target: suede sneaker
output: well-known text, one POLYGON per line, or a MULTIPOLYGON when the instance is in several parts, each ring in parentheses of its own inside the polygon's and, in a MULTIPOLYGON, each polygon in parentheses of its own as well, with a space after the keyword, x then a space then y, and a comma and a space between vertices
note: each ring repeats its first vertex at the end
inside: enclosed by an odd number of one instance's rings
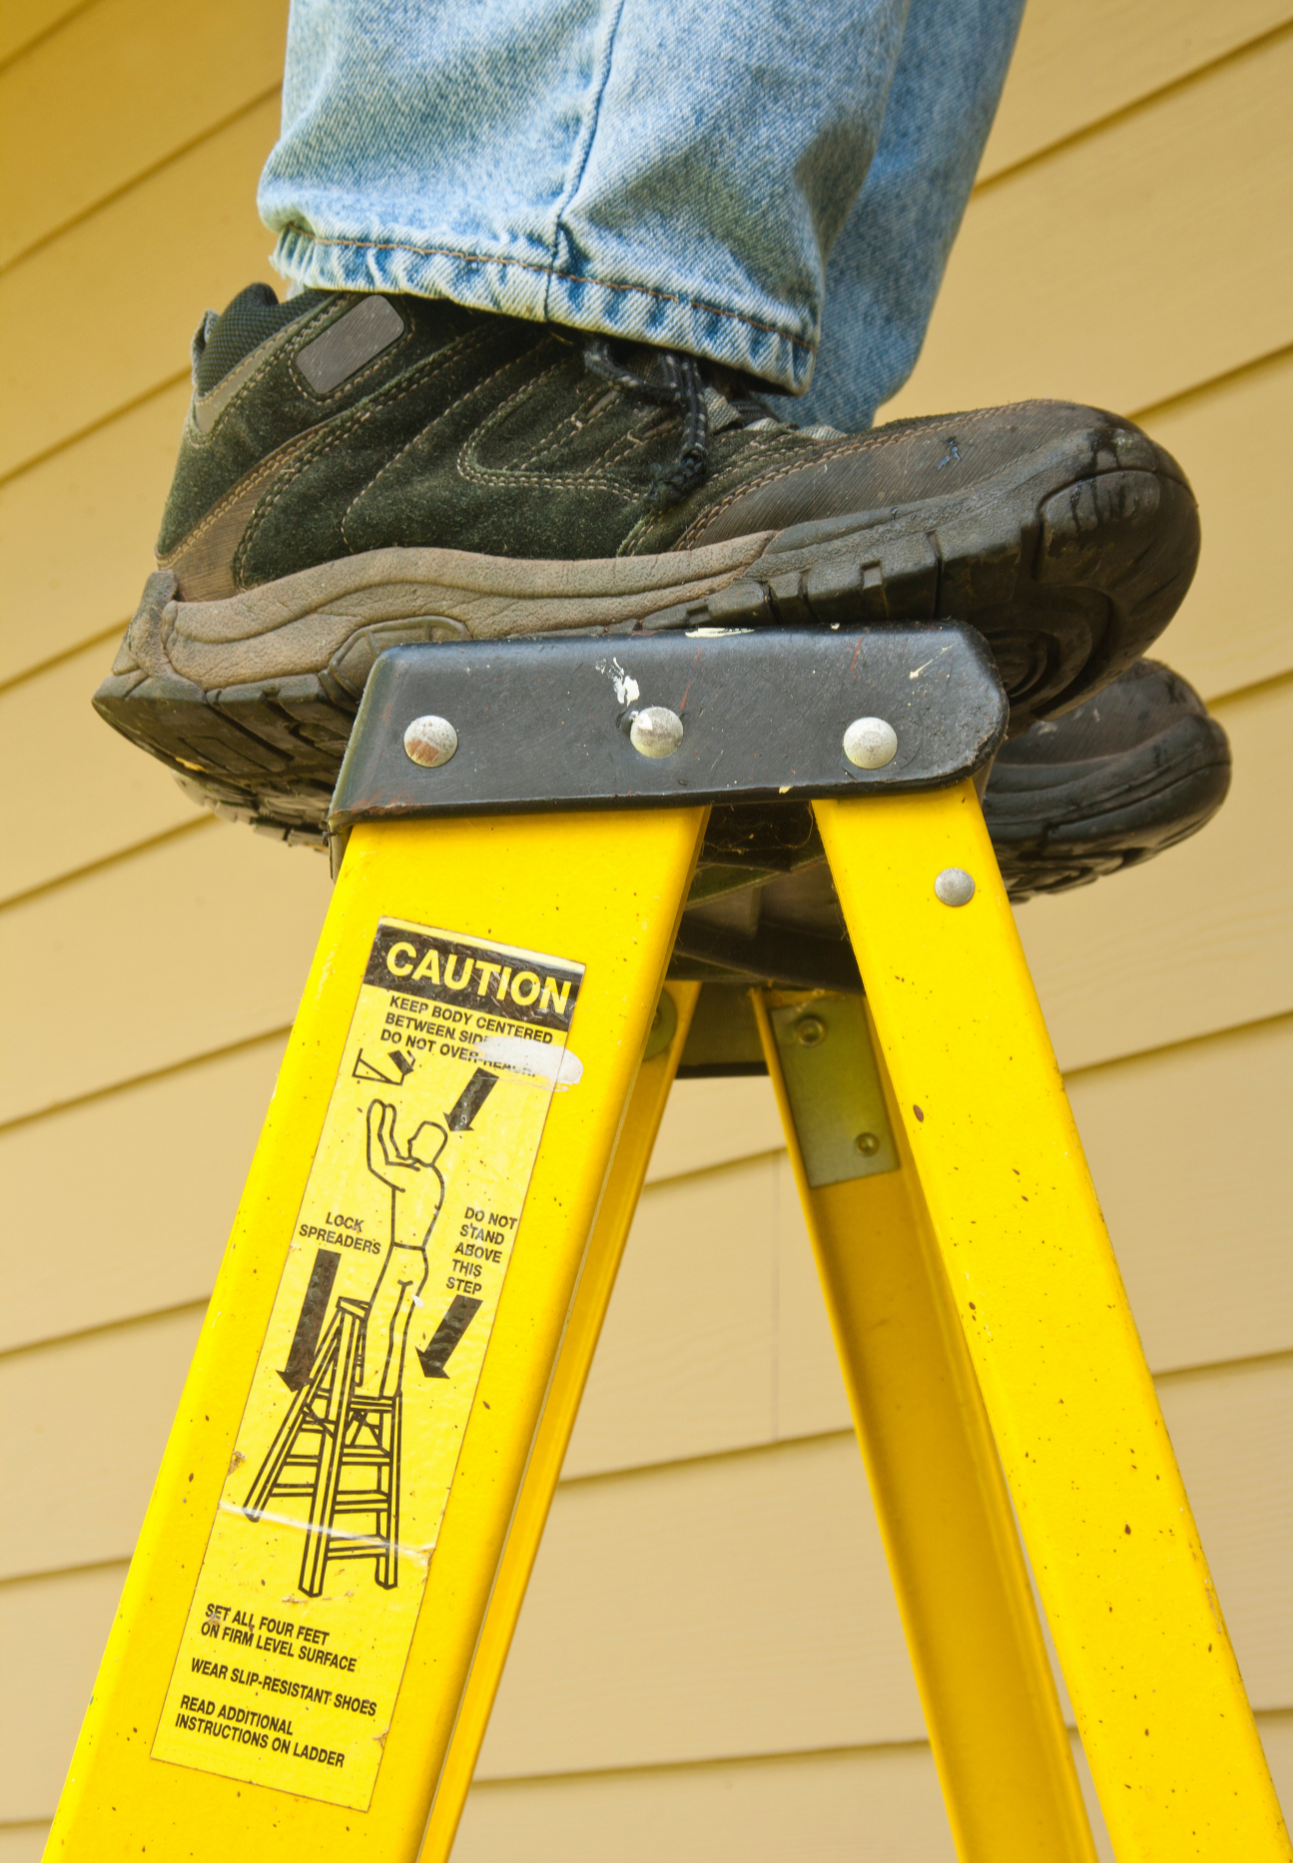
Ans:
POLYGON ((1199 540, 1195 502, 1178 465, 1130 422, 1091 408, 1046 401, 892 424, 855 436, 777 421, 748 380, 682 355, 412 297, 307 291, 280 304, 268 286, 252 285, 194 338, 194 392, 157 547, 158 565, 95 706, 110 723, 189 780, 196 799, 290 839, 317 842, 359 697, 376 655, 394 643, 541 633, 725 626, 865 626, 869 621, 961 618, 987 637, 1011 702, 1013 732, 1080 702, 1126 670, 1170 620, 1192 577, 1199 540))

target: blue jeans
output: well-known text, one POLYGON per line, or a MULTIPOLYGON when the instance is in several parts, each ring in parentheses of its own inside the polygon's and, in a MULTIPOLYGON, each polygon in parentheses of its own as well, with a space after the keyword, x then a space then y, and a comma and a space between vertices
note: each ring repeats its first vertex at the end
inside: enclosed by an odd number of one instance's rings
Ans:
POLYGON ((278 237, 274 263, 299 285, 444 296, 467 306, 684 350, 752 374, 796 401, 794 418, 863 428, 912 371, 999 96, 1023 0, 505 0, 292 0, 280 137, 261 179, 259 211, 278 237))

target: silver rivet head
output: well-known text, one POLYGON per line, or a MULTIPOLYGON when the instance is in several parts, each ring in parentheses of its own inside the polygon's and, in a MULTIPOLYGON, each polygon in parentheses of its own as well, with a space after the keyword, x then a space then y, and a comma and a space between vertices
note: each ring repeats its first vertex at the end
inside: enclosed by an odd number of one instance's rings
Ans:
POLYGON ((882 768, 892 761, 898 749, 897 734, 886 720, 874 717, 863 717, 854 720, 847 728, 843 737, 843 750, 848 761, 858 768, 870 770, 882 768))
POLYGON ((964 870, 957 868, 949 868, 941 871, 937 876, 934 883, 935 894, 942 903, 950 907, 959 907, 968 904, 975 894, 976 884, 972 876, 964 870))
POLYGON ((644 1051, 644 1060, 651 1060, 668 1048, 677 1031, 678 1015, 676 1004, 670 993, 666 990, 661 993, 648 1034, 644 1051))
POLYGON ((654 759, 665 758, 675 753, 682 744, 684 736, 684 723, 677 714, 665 707, 652 706, 639 711, 633 719, 629 735, 634 748, 643 756, 654 759))
POLYGON ((824 1023, 818 1018, 811 1016, 803 1016, 794 1025, 794 1032, 796 1040, 805 1047, 816 1047, 825 1039, 826 1031, 824 1023))
POLYGON ((875 1133, 867 1131, 857 1135, 854 1142, 856 1151, 865 1156, 874 1156, 880 1148, 880 1140, 875 1133))
POLYGON ((458 736, 453 726, 447 719, 434 715, 424 715, 412 721, 404 732, 403 747, 410 760, 425 768, 436 768, 448 762, 458 750, 458 736))

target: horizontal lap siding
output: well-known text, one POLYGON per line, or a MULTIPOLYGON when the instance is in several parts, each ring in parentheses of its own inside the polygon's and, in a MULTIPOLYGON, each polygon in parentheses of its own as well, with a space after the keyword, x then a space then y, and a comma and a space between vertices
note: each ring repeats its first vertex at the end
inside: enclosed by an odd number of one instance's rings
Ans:
MULTIPOLYGON (((843 1433, 723 1458, 568 1484, 557 1498, 482 1758, 481 1776, 526 1775, 920 1738, 922 1725, 856 1445, 843 1433)), ((1281 1359, 1159 1381, 1163 1406, 1254 1706, 1281 1709, 1293 1699, 1293 1666, 1286 1578, 1293 1552, 1293 1354, 1281 1359)))
POLYGON ((202 1320, 204 1305, 4 1357, 0 1364, 0 1406, 6 1421, 2 1450, 7 1501, 0 1533, 0 1580, 128 1558, 134 1544, 202 1320), (163 1392, 173 1394, 171 1404, 159 1401, 163 1392))
POLYGON ((1094 887, 1031 902, 1019 914, 1019 930, 1062 1068, 1070 1070, 1293 1009, 1293 862, 1272 858, 1272 825, 1293 819, 1293 768, 1287 751, 1293 711, 1293 678, 1213 708, 1232 739, 1235 763, 1231 795, 1213 824, 1162 858, 1094 887))
POLYGON ((12 0, 0 13, 0 61, 7 62, 33 46, 71 16, 85 9, 93 0, 12 0))
MULTIPOLYGON (((954 1852, 942 1809, 932 1761, 924 1746, 892 1746, 577 1777, 478 1784, 471 1796, 454 1856, 455 1863, 489 1863, 519 1852, 530 1863, 568 1863, 569 1858, 614 1858, 616 1863, 713 1863, 716 1858, 766 1863, 801 1857, 829 1863, 954 1863, 954 1852)), ((1293 1721, 1293 1715, 1258 1717, 1276 1780, 1293 1798, 1293 1721)), ((1112 1852, 1096 1832, 1100 1863, 1113 1863, 1112 1852)), ((1089 1776, 1078 1751, 1078 1775, 1090 1800, 1089 1776)))
POLYGON ((0 912, 0 971, 25 983, 10 1010, 10 1064, 0 1091, 0 1121, 10 1121, 283 1027, 295 1012, 330 892, 327 863, 208 817, 200 816, 184 834, 0 912))
POLYGON ((283 1051, 284 1035, 273 1034, 116 1090, 0 1132, 0 1178, 6 1183, 6 1222, 0 1240, 0 1276, 9 1294, 0 1312, 0 1352, 207 1300, 283 1051))
POLYGON ((971 202, 917 370, 885 415, 934 413, 1054 395, 1130 411, 1151 406, 1286 346, 1293 334, 1293 253, 1276 233, 1293 215, 1293 118, 1285 106, 1293 74, 1293 33, 1238 57, 1045 159, 988 184, 971 202))
POLYGON ((1209 701, 1288 672, 1293 665, 1293 605, 1288 598, 1282 551, 1277 544, 1289 522, 1283 439, 1293 424, 1293 348, 1150 412, 1145 421, 1154 438, 1184 462, 1199 502, 1203 542, 1199 570, 1181 609, 1151 651, 1187 676, 1209 701))
MULTIPOLYGON (((102 671, 110 666, 120 634, 135 609, 147 573, 190 391, 187 370, 182 380, 156 392, 74 444, 0 485, 0 549, 7 568, 0 591, 0 684, 7 684, 41 665, 98 640, 102 671)), ((168 345, 167 364, 174 359, 174 344, 168 345)))
POLYGON ((127 740, 98 719, 86 720, 91 698, 110 666, 115 645, 96 644, 76 652, 35 679, 0 693, 0 782, 11 790, 38 768, 42 773, 40 807, 20 814, 13 822, 0 885, 3 904, 68 877, 172 831, 197 826, 205 819, 163 765, 142 755, 127 740))
POLYGON ((159 7, 156 0, 100 0, 0 74, 0 169, 7 175, 4 219, 0 234, 0 269, 66 226, 267 95, 278 95, 287 9, 281 0, 224 0, 217 6, 188 3, 159 7), (120 98, 133 92, 138 107, 123 113, 120 98), (51 139, 44 131, 51 120, 59 122, 61 135, 51 139), (25 160, 25 152, 39 142, 41 161, 25 160))
MULTIPOLYGON (((848 1432, 565 1484, 556 1501, 481 1763, 481 1777, 533 1776, 921 1739, 923 1725, 857 1450, 848 1432)), ((1293 1694, 1293 1630, 1283 1578, 1293 1553, 1293 1494, 1288 1476, 1293 1430, 1293 1355, 1159 1381, 1164 1408, 1254 1706, 1281 1709, 1293 1694)), ((178 1317, 107 1335, 84 1355, 86 1377, 117 1385, 121 1398, 52 1447, 81 1446, 85 1521, 36 1452, 14 1465, 27 1484, 28 1514, 44 1518, 49 1544, 65 1565, 105 1566, 129 1550, 166 1425, 161 1418, 123 1434, 112 1422, 138 1413, 145 1356, 177 1382, 190 1335, 178 1317)), ((28 1371, 32 1396, 56 1402, 71 1347, 50 1349, 28 1371)))
POLYGON ((1287 1145, 1287 1111, 1293 1100, 1293 1017, 1285 1017, 1083 1072, 1067 1081, 1073 1108, 1151 1367, 1157 1372, 1293 1350, 1293 1250, 1289 1250, 1286 1174, 1279 1168, 1287 1145))
MULTIPOLYGON (((283 7, 239 4, 198 17, 155 0, 33 4, 0 27, 0 58, 45 31, 28 56, 0 68, 0 122, 25 146, 56 99, 72 133, 20 181, 0 242, 0 320, 9 418, 0 447, 0 779, 32 800, 11 827, 0 885, 0 967, 12 980, 7 1070, 0 1085, 0 1164, 9 1183, 0 1452, 25 1496, 0 1535, 6 1721, 0 1729, 0 1863, 34 1863, 59 1784, 329 891, 325 863, 197 817, 168 777, 114 739, 86 706, 141 587, 187 397, 186 344, 201 311, 268 272, 253 185, 274 135, 283 7)), ((1288 5, 1035 0, 921 366, 891 412, 923 412, 1050 392, 1135 410, 1185 465, 1201 498, 1206 552, 1196 587, 1158 650, 1212 699, 1236 746, 1236 789, 1216 825, 1159 864, 1021 911, 1020 925, 1277 1777, 1293 1786, 1288 1426, 1292 1344, 1279 1109, 1293 1061, 1287 958, 1289 900, 1269 844, 1293 710, 1293 640, 1276 531, 1293 376, 1287 258, 1270 232, 1286 218, 1288 5)), ((949 1840, 767 1082, 681 1082, 659 1143, 456 1855, 460 1863, 532 1858, 856 1856, 950 1863, 949 1840)))
POLYGON ((1000 106, 980 167, 980 183, 1133 105, 1286 23, 1293 14, 1288 0, 1231 0, 1222 8, 1212 0, 1178 0, 1172 5, 1128 5, 1126 0, 1086 0, 1080 8, 1061 0, 1029 0, 1000 106))
POLYGON ((0 477, 6 475, 105 421, 166 383, 188 375, 188 341, 207 304, 224 302, 253 277, 266 277, 271 238, 254 211, 255 184, 278 127, 278 102, 272 98, 245 114, 0 276, 0 392, 9 414, 0 442, 0 477), (112 341, 95 340, 90 306, 112 306, 112 341), (31 332, 39 330, 44 357, 57 357, 57 365, 32 366, 31 332), (93 279, 93 298, 87 301, 85 281, 93 279))
POLYGON ((712 1863, 715 1858, 742 1858, 744 1863, 786 1863, 786 1858, 812 1858, 814 1863, 890 1863, 954 1863, 955 1856, 931 1758, 923 1744, 875 1750, 778 1757, 564 1780, 487 1783, 473 1790, 454 1857, 456 1863, 490 1863, 514 1853, 518 1832, 526 1832, 526 1863, 566 1863, 570 1857, 614 1858, 616 1863, 712 1863))
MULTIPOLYGON (((240 1184, 234 1139, 249 1151, 281 1043, 273 1039, 14 1130, 0 1140, 8 1178, 18 1183, 7 1278, 27 1283, 7 1320, 5 1462, 13 1469, 44 1457, 42 1480, 56 1498, 84 1416, 76 1364, 97 1393, 95 1427, 128 1447, 138 1396, 118 1368, 155 1367, 158 1415, 170 1415, 187 1358, 157 1342, 194 1333, 240 1184), (50 1188, 67 1157, 85 1158, 86 1174, 48 1209, 50 1188), (38 1385, 52 1394, 28 1405, 24 1394, 38 1385), (222 1147, 209 1144, 212 1126, 229 1136, 222 1147)), ((776 1152, 647 1188, 565 1468, 567 1480, 627 1471, 847 1429, 848 1415, 788 1163, 776 1152)), ((1280 1140, 1293 1065, 1293 1018, 1090 1071, 1072 1082, 1074 1103, 1152 1366, 1168 1383, 1211 1363, 1276 1358, 1293 1351, 1283 1199, 1262 1166, 1280 1140)), ((122 1466, 122 1527, 96 1514, 76 1526, 91 1537, 71 1548, 41 1509, 22 1522, 22 1551, 7 1557, 7 1573, 104 1560, 128 1552, 154 1467, 148 1457, 122 1466)))
POLYGON ((51 1576, 0 1586, 0 1656, 3 1660, 4 1689, 0 1696, 0 1788, 3 1823, 19 1823, 50 1816, 54 1809, 125 1576, 125 1564, 116 1562, 93 1571, 51 1576))

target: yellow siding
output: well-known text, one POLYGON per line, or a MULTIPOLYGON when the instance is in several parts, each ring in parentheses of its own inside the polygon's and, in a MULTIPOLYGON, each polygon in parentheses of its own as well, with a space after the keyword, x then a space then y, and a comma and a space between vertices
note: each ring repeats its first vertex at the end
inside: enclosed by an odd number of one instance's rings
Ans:
POLYGON ((1184 604, 1155 648, 1194 683, 1209 701, 1285 673, 1293 662, 1293 612, 1283 580, 1279 551, 1265 542, 1280 536, 1288 516, 1280 449, 1288 423, 1293 422, 1293 351, 1288 350, 1150 411, 1145 423, 1156 439, 1189 464, 1200 507, 1205 542, 1200 567, 1184 604))
POLYGON ((7 473, 90 430, 158 388, 188 375, 188 341, 206 303, 227 300, 244 282, 267 273, 266 255, 272 242, 254 211, 255 185, 278 126, 278 101, 270 98, 113 199, 0 276, 1 394, 10 413, 0 443, 0 475, 7 473), (95 307, 113 308, 112 342, 95 341, 86 313, 89 280, 95 307), (32 338, 35 331, 58 363, 38 371, 32 367, 32 338))
POLYGON ((1293 874, 1287 861, 1272 859, 1272 830, 1293 817, 1288 748, 1289 719, 1293 712, 1293 678, 1218 703, 1213 710, 1232 738, 1236 770, 1224 813, 1214 830, 1191 840, 1157 862, 1119 876, 1114 886, 1032 902, 1020 916, 1021 932, 1062 1068, 1076 1068, 1293 1009, 1293 874))
POLYGON ((891 406, 896 414, 930 413, 1055 394, 1131 411, 1151 406, 1275 351, 1290 341, 1286 303, 1293 266, 1288 244, 1274 234, 1293 212, 1293 122, 1285 105, 1293 75, 1293 33, 1285 32, 1114 119, 1107 126, 985 184, 970 205, 916 374, 891 406))
MULTIPOLYGON (((189 395, 188 374, 111 419, 75 445, 0 484, 0 552, 6 567, 0 594, 0 682, 8 683, 90 642, 114 642, 98 663, 107 662, 140 596, 139 563, 148 561, 173 468, 176 447, 189 395)), ((168 371, 176 358, 166 354, 168 371)))
POLYGON ((16 1826, 37 1824, 37 1831, 16 1831, 0 1852, 1 1863, 22 1863, 39 1856, 45 1823, 60 1790, 82 1712, 88 1700, 126 1569, 124 1562, 109 1562, 74 1573, 14 1581, 0 1586, 0 1641, 5 1653, 5 1685, 0 1722, 0 1787, 4 1793, 5 1822, 0 1835, 16 1826))
POLYGON ((193 1351, 202 1314, 200 1305, 63 1340, 32 1351, 7 1354, 0 1370, 0 1401, 5 1417, 3 1448, 9 1501, 0 1533, 0 1578, 13 1579, 48 1570, 72 1570, 130 1554, 171 1422, 170 1408, 156 1403, 159 1388, 177 1393, 193 1351))
POLYGON ((1180 0, 1171 8, 1143 3, 1129 7, 1124 0, 1087 0, 1081 7, 1049 1, 1026 8, 1006 90, 981 164, 980 181, 992 177, 1125 110, 1287 23, 1288 0, 1231 0, 1222 8, 1210 0, 1180 0))
MULTIPOLYGON (((35 1863, 329 890, 325 863, 195 815, 169 778, 98 725, 87 705, 144 576, 186 394, 186 341, 201 312, 268 270, 254 182, 275 130, 284 4, 243 0, 214 11, 153 0, 26 0, 0 10, 0 147, 21 150, 0 236, 0 364, 7 415, 0 444, 0 778, 11 805, 0 884, 0 970, 10 984, 0 1129, 5 1186, 0 1431, 9 1510, 0 1532, 0 1863, 35 1863)), ((1277 1780, 1293 1800, 1292 1313, 1284 1156, 1293 1042, 1288 855, 1271 844, 1290 816, 1286 748, 1293 730, 1293 637, 1280 548, 1293 375, 1287 247, 1290 1, 1035 0, 922 362, 894 410, 926 413, 1043 392, 1137 411, 1186 464, 1202 497, 1206 551, 1197 584, 1159 651, 1204 690, 1237 748, 1233 799, 1207 833, 1149 868, 1022 910, 1021 926, 1277 1780)), ((853 1858, 950 1863, 951 1848, 771 1097, 765 1081, 682 1082, 670 1107, 458 1846, 462 1860, 853 1858), (682 1272, 713 1295, 679 1320, 670 1292, 682 1272)))
POLYGON ((0 1241, 0 1276, 10 1292, 0 1311, 0 1350, 7 1350, 197 1303, 209 1294, 282 1053, 283 1036, 271 1035, 65 1107, 61 1112, 9 1125, 0 1134, 0 1178, 6 1185, 6 1221, 0 1241))
POLYGON ((1293 1348, 1293 1252, 1288 1248, 1288 1188, 1279 1167, 1293 1094, 1293 1018, 1283 1017, 1070 1075, 1070 1096, 1150 1364, 1157 1373, 1281 1352, 1293 1348))
POLYGON ((0 267, 49 240, 102 202, 264 98, 278 96, 287 8, 280 0, 237 0, 232 4, 159 8, 155 0, 98 0, 0 74, 0 168, 7 176, 6 207, 0 238, 0 267), (49 138, 45 126, 57 118, 63 133, 49 138), (128 92, 139 107, 123 112, 120 101, 128 92), (39 138, 41 161, 23 158, 39 138))
POLYGON ((86 0, 5 0, 0 9, 0 63, 6 63, 21 51, 34 47, 44 36, 57 28, 59 24, 85 8, 86 0))
POLYGON ((176 829, 192 827, 195 810, 167 770, 140 755, 118 734, 67 732, 65 720, 80 719, 103 676, 104 661, 116 644, 97 642, 65 657, 37 681, 23 681, 0 692, 0 781, 16 794, 26 773, 43 767, 41 808, 13 819, 0 884, 0 898, 8 902, 176 829), (85 808, 87 792, 95 796, 95 809, 85 808), (52 743, 61 746, 57 757, 48 756, 52 743))
POLYGON ((328 895, 327 864, 307 853, 288 860, 281 845, 200 816, 195 825, 138 853, 13 905, 0 918, 0 974, 25 981, 9 1012, 11 1069, 0 1093, 0 1119, 23 1117, 290 1025, 328 895))

